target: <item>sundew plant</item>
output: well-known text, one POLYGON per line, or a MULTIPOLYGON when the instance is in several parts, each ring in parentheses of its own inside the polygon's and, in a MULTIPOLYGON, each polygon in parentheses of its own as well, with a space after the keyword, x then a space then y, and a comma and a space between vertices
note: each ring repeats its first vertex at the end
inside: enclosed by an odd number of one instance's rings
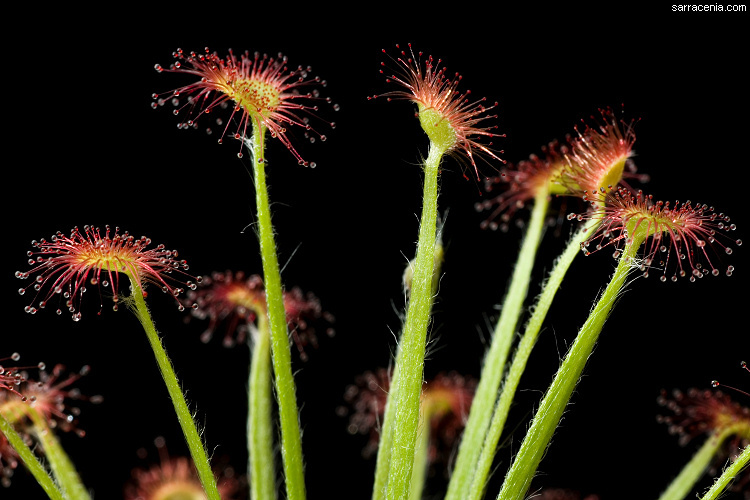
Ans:
MULTIPOLYGON (((211 45, 184 37, 128 54, 125 107, 114 114, 136 127, 91 130, 90 140, 106 142, 106 155, 92 156, 86 145, 50 137, 51 151, 81 163, 27 167, 16 186, 27 186, 35 217, 12 212, 6 307, 13 320, 0 349, 0 498, 190 500, 346 498, 483 500, 652 498, 656 500, 750 498, 750 341, 741 316, 748 284, 742 145, 748 125, 720 123, 727 112, 702 110, 689 126, 680 99, 634 77, 613 82, 605 58, 568 57, 561 65, 537 67, 510 53, 507 69, 484 45, 465 49, 433 39, 369 40, 352 55, 286 42, 274 46, 250 33, 211 45)), ((646 76, 637 59, 657 60, 648 44, 635 45, 620 71, 646 76)), ((655 72, 667 79, 697 74, 678 59, 655 72)), ((703 61, 716 70, 730 55, 703 61)))

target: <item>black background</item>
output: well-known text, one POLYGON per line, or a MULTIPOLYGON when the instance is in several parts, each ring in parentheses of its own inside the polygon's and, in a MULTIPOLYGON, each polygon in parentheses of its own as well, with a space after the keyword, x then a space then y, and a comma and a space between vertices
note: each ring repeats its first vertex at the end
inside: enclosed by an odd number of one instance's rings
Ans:
MULTIPOLYGON (((316 170, 300 167, 279 142, 270 141, 267 152, 275 228, 285 284, 314 292, 337 319, 335 338, 322 337, 306 363, 295 358, 309 498, 368 498, 375 461, 359 458, 366 438, 347 435, 346 420, 336 415, 345 389, 359 373, 387 365, 404 302, 399 279, 416 241, 421 200, 419 159, 428 146, 408 103, 365 98, 391 89, 378 72, 383 50, 410 42, 464 76, 462 87, 498 103, 499 146, 508 162, 520 161, 604 106, 624 107, 627 118, 638 118, 635 163, 652 178, 645 190, 660 199, 703 201, 730 215, 746 241, 748 115, 746 14, 678 14, 668 5, 641 9, 492 11, 463 5, 435 11, 419 7, 369 7, 355 15, 319 5, 257 9, 250 5, 152 8, 147 11, 17 13, 9 17, 23 28, 5 41, 5 246, 3 265, 6 322, 0 355, 21 352, 23 362, 91 366, 91 374, 78 384, 86 393, 104 396, 102 405, 81 404, 80 424, 87 437, 63 436, 63 442, 97 499, 119 498, 132 468, 147 465, 135 452, 144 447, 155 458, 154 437, 164 435, 171 454, 186 453, 173 412, 140 325, 128 311, 97 313, 99 303, 91 293, 78 324, 47 310, 30 317, 22 311, 29 297, 18 297, 15 270, 24 270, 29 241, 88 224, 117 226, 179 250, 196 275, 227 269, 261 273, 257 242, 248 226, 254 220, 253 183, 234 140, 219 146, 201 130, 177 130, 177 119, 164 109, 151 110, 151 95, 188 83, 182 76, 154 72, 154 63, 168 66, 174 49, 284 52, 291 65, 308 65, 329 84, 324 91, 341 110, 322 109, 321 115, 338 123, 334 131, 318 125, 329 141, 308 144, 297 130, 289 131, 303 157, 317 163, 316 170)), ((640 279, 631 284, 608 323, 532 487, 565 487, 599 494, 604 499, 656 497, 691 456, 696 444, 682 449, 655 419, 660 388, 708 388, 712 379, 747 388, 750 378, 738 368, 750 351, 742 310, 747 307, 748 259, 744 247, 722 262, 736 266, 735 275, 674 284, 640 279)), ((483 216, 474 211, 481 185, 462 177, 460 164, 447 158, 441 180, 440 213, 449 209, 445 231, 447 250, 426 378, 448 369, 478 376, 483 347, 516 257, 522 230, 492 233, 478 229, 483 216)), ((199 342, 204 324, 185 323, 170 298, 152 293, 148 302, 212 451, 244 471, 244 429, 248 351, 199 342)), ((488 498, 493 498, 534 407, 613 267, 608 251, 575 261, 554 305, 520 387, 488 498)), ((547 231, 530 291, 533 295, 572 228, 566 221, 559 236, 547 231)), ((1 498, 43 498, 41 490, 21 471, 1 498)), ((440 473, 428 484, 428 493, 440 492, 444 485, 440 473)))

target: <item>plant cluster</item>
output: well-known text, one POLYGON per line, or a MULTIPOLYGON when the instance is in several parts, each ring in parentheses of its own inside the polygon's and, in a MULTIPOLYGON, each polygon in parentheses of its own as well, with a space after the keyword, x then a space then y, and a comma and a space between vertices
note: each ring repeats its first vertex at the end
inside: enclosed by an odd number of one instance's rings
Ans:
MULTIPOLYGON (((631 288, 730 278, 735 267, 727 262, 742 243, 729 216, 707 204, 684 201, 660 201, 642 190, 649 177, 635 168, 636 121, 611 108, 601 108, 595 116, 517 164, 508 164, 495 143, 506 136, 497 128, 497 104, 473 97, 458 73, 449 72, 443 61, 406 46, 384 52, 380 70, 388 89, 368 100, 409 101, 430 145, 422 161, 422 207, 415 250, 403 274, 405 304, 392 357, 377 367, 363 367, 363 374, 347 388, 337 413, 348 420, 348 432, 368 436, 362 456, 374 458, 372 500, 416 500, 423 497, 430 473, 443 472, 446 500, 482 499, 523 500, 533 493, 531 485, 615 305, 633 300, 622 292, 631 288), (441 215, 439 200, 442 173, 449 162, 457 162, 468 182, 475 182, 492 194, 475 207, 487 216, 481 227, 509 232, 510 222, 522 220, 522 208, 530 212, 517 253, 517 258, 485 352, 476 352, 483 365, 478 378, 451 370, 426 380, 436 298, 440 297, 443 263, 451 261, 442 230, 453 221, 441 215), (579 306, 588 315, 562 359, 552 382, 532 410, 533 417, 510 463, 498 467, 495 454, 507 436, 510 411, 553 302, 575 259, 602 252, 615 259, 612 276, 587 274, 603 285, 598 297, 579 306), (553 262, 540 262, 538 255, 545 231, 552 223, 571 232, 564 249, 553 262), (534 269, 549 269, 539 295, 529 295, 534 269), (505 476, 498 491, 488 489, 492 474, 505 476), (655 276, 660 283, 633 283, 637 277, 655 276)), ((135 315, 146 335, 191 457, 171 457, 158 437, 159 463, 133 469, 124 498, 149 500, 250 498, 302 500, 307 497, 301 416, 296 383, 305 374, 293 368, 318 342, 318 332, 352 334, 337 328, 334 313, 324 310, 326 299, 284 283, 275 239, 285 229, 274 227, 269 189, 267 142, 280 141, 295 165, 315 167, 292 137, 300 134, 309 142, 324 141, 336 122, 323 118, 338 107, 323 93, 327 83, 305 66, 291 66, 286 56, 246 52, 223 57, 207 49, 194 52, 175 50, 171 65, 154 65, 157 72, 190 79, 189 83, 151 97, 154 110, 171 109, 181 129, 218 127, 218 141, 237 140, 240 159, 249 154, 254 192, 248 196, 260 251, 261 269, 205 270, 195 274, 178 252, 113 226, 84 225, 62 232, 32 242, 25 270, 16 271, 27 314, 54 313, 79 321, 86 318, 83 301, 91 290, 99 297, 99 316, 110 302, 115 312, 124 306, 135 315), (203 342, 220 335, 226 347, 249 347, 246 427, 236 433, 246 443, 248 459, 241 470, 212 456, 173 364, 147 304, 154 289, 169 295, 187 322, 204 324, 203 342)), ((51 499, 91 499, 93 495, 58 439, 60 432, 84 433, 77 425, 80 403, 101 403, 102 397, 83 395, 74 385, 89 369, 67 377, 63 366, 22 366, 18 353, 0 353, 9 357, 0 360, 0 475, 6 491, 13 492, 12 476, 25 466, 51 499)), ((715 499, 729 488, 747 491, 750 450, 750 410, 722 391, 693 389, 662 394, 658 402, 671 413, 660 418, 684 445, 701 435, 707 437, 695 456, 674 479, 667 478, 660 500, 685 499, 708 470, 717 479, 701 499, 715 499)), ((600 498, 553 487, 538 492, 538 498, 567 500, 600 498)), ((349 280, 344 272, 330 279, 349 280)))

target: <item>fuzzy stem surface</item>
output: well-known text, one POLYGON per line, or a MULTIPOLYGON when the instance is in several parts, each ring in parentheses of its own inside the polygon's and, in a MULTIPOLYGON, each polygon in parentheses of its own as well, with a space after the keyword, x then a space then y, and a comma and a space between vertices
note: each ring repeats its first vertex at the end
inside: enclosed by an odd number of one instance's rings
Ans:
POLYGON ((375 476, 374 480, 372 500, 384 500, 386 497, 392 450, 393 437, 396 424, 395 419, 395 401, 397 398, 397 391, 399 376, 399 367, 401 363, 401 350, 399 345, 397 352, 384 412, 377 452, 375 476))
POLYGON ((563 252, 556 261, 533 308, 533 312, 526 326, 522 337, 518 345, 504 383, 488 429, 478 458, 472 470, 474 474, 470 490, 470 499, 481 499, 487 481, 495 454, 514 396, 551 304, 569 268, 576 256, 581 253, 580 246, 601 221, 592 220, 574 234, 563 252))
POLYGON ((33 423, 33 432, 41 444, 53 474, 61 490, 65 493, 66 497, 72 500, 90 500, 91 496, 82 481, 74 465, 44 418, 33 407, 29 407, 26 412, 33 423))
POLYGON ((539 243, 542 237, 548 204, 549 190, 543 189, 536 195, 529 224, 517 260, 506 297, 503 303, 501 313, 495 329, 490 347, 486 355, 466 426, 463 433, 455 466, 449 484, 445 500, 457 500, 465 497, 475 475, 477 464, 490 420, 493 411, 509 351, 513 340, 523 304, 528 292, 530 277, 539 243))
POLYGON ((708 491, 700 500, 716 500, 721 494, 731 483, 750 463, 750 444, 740 454, 723 472, 708 491))
POLYGON ((6 438, 21 460, 51 500, 66 500, 66 498, 60 490, 52 478, 20 436, 10 422, 0 412, 0 431, 6 438))
POLYGON ((175 410, 194 463, 208 500, 221 500, 214 475, 202 440, 192 414, 189 409, 172 364, 164 348, 159 334, 154 324, 143 296, 143 292, 137 281, 130 276, 132 291, 132 309, 141 323, 145 331, 175 410))
MULTIPOLYGON (((401 362, 401 349, 398 345, 395 360, 395 364, 390 382, 390 390, 388 391, 378 445, 375 475, 372 500, 382 500, 386 498, 387 486, 395 422, 395 404, 398 382, 398 369, 401 362)), ((437 243, 436 248, 435 262, 433 270, 432 293, 434 298, 438 291, 440 274, 443 258, 442 243, 437 243)), ((437 240, 442 239, 438 236, 437 240)), ((414 478, 411 483, 414 484, 414 478)))
POLYGON ((430 437, 430 415, 425 414, 428 412, 423 411, 420 423, 419 432, 415 451, 414 466, 410 487, 409 500, 421 500, 423 492, 429 464, 428 461, 430 437))
POLYGON ((724 432, 718 434, 714 434, 709 437, 662 494, 658 500, 681 500, 687 497, 690 492, 706 470, 712 459, 730 433, 724 432))
POLYGON ((258 314, 257 329, 253 329, 251 337, 251 364, 249 382, 248 448, 250 462, 248 473, 250 478, 251 498, 255 500, 274 500, 276 496, 273 445, 273 429, 272 408, 273 404, 272 383, 270 332, 267 317, 258 314))
POLYGON ((265 127, 254 121, 252 138, 249 144, 253 157, 258 232, 271 337, 271 350, 280 418, 282 458, 288 500, 304 500, 306 495, 304 477, 304 469, 298 411, 296 397, 296 388, 291 365, 291 353, 280 273, 272 223, 265 169, 264 148, 265 127))
POLYGON ((634 239, 624 249, 612 278, 585 322, 568 352, 541 403, 517 454, 506 476, 497 500, 523 500, 555 430, 575 388, 607 318, 618 297, 632 266, 632 259, 645 238, 634 239))
POLYGON ((437 217, 438 179, 439 165, 445 149, 431 142, 424 168, 423 205, 409 302, 400 347, 400 360, 396 390, 396 397, 392 402, 395 406, 395 425, 387 487, 387 499, 392 500, 404 500, 408 498, 414 461, 414 455, 419 424, 420 404, 427 332, 432 304, 432 288, 437 217))

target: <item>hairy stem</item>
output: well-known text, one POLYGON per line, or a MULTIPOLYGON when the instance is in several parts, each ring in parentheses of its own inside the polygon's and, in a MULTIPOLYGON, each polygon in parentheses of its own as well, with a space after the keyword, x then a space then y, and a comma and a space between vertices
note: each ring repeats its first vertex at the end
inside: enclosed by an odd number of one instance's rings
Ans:
POLYGON ((632 265, 631 261, 644 239, 635 239, 627 244, 610 281, 574 341, 541 403, 517 454, 506 476, 497 500, 523 500, 555 430, 575 388, 607 318, 617 299, 632 265))
POLYGON ((430 415, 425 414, 428 412, 423 411, 420 423, 419 432, 414 457, 414 467, 410 485, 409 500, 421 500, 428 468, 429 445, 430 439, 430 415))
POLYGON ((470 499, 480 499, 484 490, 499 441, 516 391, 548 311, 568 269, 577 255, 581 253, 580 246, 601 221, 595 220, 588 223, 574 234, 563 252, 556 261, 533 308, 533 312, 526 326, 522 337, 517 347, 509 370, 504 383, 487 432, 483 444, 479 445, 481 452, 473 470, 474 476, 470 490, 470 499))
POLYGON ((264 150, 265 127, 254 122, 252 138, 249 144, 253 157, 258 231, 271 336, 271 350, 280 418, 282 458, 288 500, 303 500, 306 495, 304 477, 304 469, 298 411, 296 397, 296 388, 291 365, 291 353, 280 273, 272 223, 265 169, 264 150))
POLYGON ((432 287, 437 216, 438 180, 439 163, 446 149, 437 147, 431 141, 429 153, 424 166, 423 206, 409 302, 400 347, 400 362, 396 369, 398 373, 395 398, 390 402, 395 405, 393 440, 387 487, 387 498, 404 500, 408 497, 413 466, 415 449, 419 423, 420 403, 427 332, 432 304, 432 287))
POLYGON ((731 483, 750 463, 750 445, 745 447, 738 457, 725 469, 719 478, 714 483, 707 493, 700 500, 716 500, 721 494, 731 483))
POLYGON ((29 407, 26 412, 33 423, 33 433, 41 444, 53 474, 60 488, 70 500, 90 500, 91 496, 85 487, 73 463, 62 447, 56 436, 43 417, 33 407, 29 407))
POLYGON ((392 374, 382 422, 376 460, 376 466, 372 498, 372 500, 385 500, 387 493, 387 488, 390 469, 392 450, 393 437, 396 424, 395 419, 395 410, 396 406, 394 402, 397 398, 397 391, 399 375, 399 367, 401 363, 401 350, 399 345, 397 352, 394 369, 392 374))
POLYGON ((270 332, 267 317, 258 314, 258 323, 257 328, 253 329, 251 339, 252 344, 251 349, 252 354, 249 383, 248 445, 249 459, 249 468, 248 473, 250 478, 251 500, 274 500, 276 496, 273 445, 273 429, 272 408, 273 404, 271 362, 270 332))
POLYGON ((21 460, 51 500, 65 500, 65 497, 49 474, 28 446, 24 443, 23 439, 17 432, 11 423, 0 412, 0 431, 6 438, 21 460))
POLYGON ((456 500, 466 497, 469 487, 475 474, 477 462, 496 400, 509 351, 515 334, 517 323, 522 311, 523 303, 527 295, 533 264, 542 235, 548 204, 549 191, 545 189, 539 192, 535 198, 531 218, 517 260, 506 297, 503 303, 501 313, 482 367, 482 371, 472 404, 467 423, 463 433, 455 466, 449 484, 445 500, 456 500))
POLYGON ((687 496, 704 474, 714 456, 717 454, 728 437, 740 433, 747 432, 747 425, 743 423, 736 426, 729 426, 718 431, 709 436, 701 447, 694 455, 659 498, 659 500, 681 500, 687 497, 687 496))
POLYGON ((695 485, 705 472, 712 459, 720 448, 724 441, 731 434, 724 432, 718 434, 714 434, 709 437, 682 470, 670 484, 668 488, 660 495, 659 500, 683 500, 688 495, 695 485))
POLYGON ((144 299, 142 290, 136 279, 130 278, 132 288, 133 310, 144 328, 175 410, 194 463, 208 500, 221 500, 207 454, 192 414, 188 406, 171 362, 163 346, 144 299))
MULTIPOLYGON (((397 390, 399 373, 398 368, 401 363, 401 350, 399 344, 395 360, 395 366, 392 374, 383 417, 378 445, 375 475, 372 500, 382 500, 386 498, 389 471, 395 424, 395 403, 393 403, 397 398, 397 390)), ((433 299, 437 293, 443 257, 442 238, 438 235, 436 239, 435 260, 433 271, 432 290, 433 299)), ((413 262, 408 265, 412 266, 413 262)))

